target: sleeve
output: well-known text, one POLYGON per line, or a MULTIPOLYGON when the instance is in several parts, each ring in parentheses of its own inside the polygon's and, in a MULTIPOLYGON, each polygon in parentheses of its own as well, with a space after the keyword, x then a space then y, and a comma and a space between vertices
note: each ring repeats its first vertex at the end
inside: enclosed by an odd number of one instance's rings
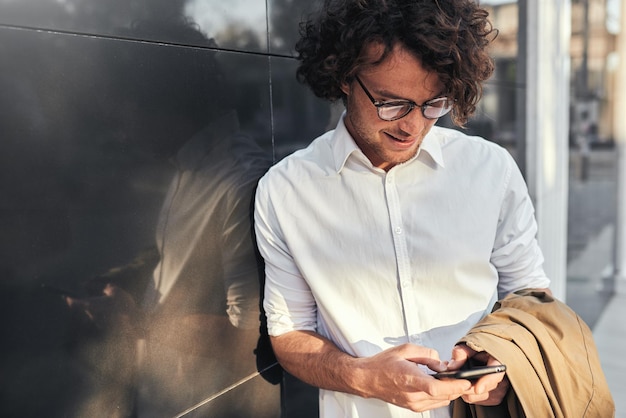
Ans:
POLYGON ((232 326, 243 329, 250 329, 258 327, 259 303, 259 286, 260 278, 258 264, 254 247, 254 242, 251 231, 251 204, 255 183, 251 180, 240 184, 231 185, 228 196, 222 228, 223 233, 221 238, 222 262, 227 313, 232 326))
POLYGON ((536 239, 537 229, 534 208, 525 183, 520 171, 512 157, 506 152, 509 167, 504 183, 504 191, 494 246, 491 257, 491 261, 498 271, 499 277, 498 291, 501 298, 512 292, 526 288, 547 288, 551 284, 543 269, 544 257, 536 239))
POLYGON ((277 212, 276 207, 286 207, 282 200, 278 202, 273 199, 269 189, 267 175, 260 180, 255 199, 255 212, 254 216, 256 237, 260 253, 265 261, 265 281, 263 305, 267 318, 268 331, 271 336, 277 336, 295 330, 317 331, 317 307, 311 290, 301 273, 286 243, 277 212))

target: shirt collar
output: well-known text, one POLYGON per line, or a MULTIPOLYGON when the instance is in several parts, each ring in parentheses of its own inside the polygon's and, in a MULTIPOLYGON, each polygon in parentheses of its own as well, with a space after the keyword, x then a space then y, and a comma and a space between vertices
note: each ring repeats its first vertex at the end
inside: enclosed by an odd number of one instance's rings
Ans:
POLYGON ((445 164, 443 156, 442 148, 445 138, 444 134, 438 126, 433 126, 429 132, 423 140, 419 150, 415 158, 419 158, 420 154, 424 152, 428 153, 435 163, 445 169, 445 164))
MULTIPOLYGON (((339 120, 336 128, 332 136, 334 165, 337 173, 340 173, 345 166, 348 159, 352 155, 362 160, 368 160, 358 146, 348 131, 344 122, 345 110, 339 120)), ((442 145, 445 139, 442 131, 434 125, 422 142, 416 156, 407 162, 408 163, 420 158, 421 152, 426 152, 432 159, 435 163, 445 169, 444 160, 442 150, 442 145)))
POLYGON ((344 111, 339 120, 332 137, 332 142, 333 146, 332 149, 335 167, 337 173, 341 172, 346 163, 347 159, 355 152, 364 156, 360 149, 356 144, 352 137, 349 133, 344 123, 345 111, 344 111))

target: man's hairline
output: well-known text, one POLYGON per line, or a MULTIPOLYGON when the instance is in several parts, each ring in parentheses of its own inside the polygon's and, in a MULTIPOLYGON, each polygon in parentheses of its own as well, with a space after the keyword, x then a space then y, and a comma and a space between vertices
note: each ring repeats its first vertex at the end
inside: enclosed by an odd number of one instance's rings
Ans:
MULTIPOLYGON (((383 63, 389 56, 394 49, 399 45, 403 46, 406 51, 419 61, 423 68, 429 72, 437 72, 424 63, 423 57, 410 48, 406 43, 399 39, 394 39, 391 43, 391 48, 378 36, 375 36, 364 42, 361 48, 361 52, 357 58, 359 62, 366 54, 366 50, 373 44, 378 43, 382 49, 377 59, 365 61, 352 67, 339 81, 340 84, 350 82, 356 75, 364 69, 374 68, 383 63)), ((344 92, 341 97, 341 99, 345 106, 346 95, 344 92)), ((437 73, 437 77, 441 78, 441 74, 437 73)))

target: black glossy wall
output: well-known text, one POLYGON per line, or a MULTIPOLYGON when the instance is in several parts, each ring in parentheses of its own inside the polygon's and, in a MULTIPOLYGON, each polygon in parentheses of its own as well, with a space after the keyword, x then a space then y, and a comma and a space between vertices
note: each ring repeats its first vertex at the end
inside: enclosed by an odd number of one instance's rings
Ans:
POLYGON ((317 415, 316 394, 288 377, 281 396, 272 359, 259 335, 259 268, 250 227, 250 205, 255 183, 270 164, 332 126, 336 117, 329 104, 319 101, 294 79, 296 63, 291 54, 301 16, 317 4, 309 0, 145 0, 0 0, 0 270, 1 348, 0 371, 0 416, 27 417, 174 416, 206 399, 206 403, 184 416, 229 417, 269 417, 317 415), (115 305, 97 298, 104 292, 115 292, 115 305))

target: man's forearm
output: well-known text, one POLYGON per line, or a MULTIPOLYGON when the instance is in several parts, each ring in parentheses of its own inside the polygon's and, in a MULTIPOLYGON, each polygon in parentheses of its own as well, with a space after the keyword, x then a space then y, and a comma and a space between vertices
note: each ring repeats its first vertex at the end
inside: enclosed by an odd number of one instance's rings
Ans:
POLYGON ((410 344, 405 344, 387 349, 376 355, 369 357, 357 358, 343 352, 331 341, 313 332, 305 331, 293 331, 281 336, 271 338, 277 359, 287 371, 307 383, 324 389, 352 394, 367 398, 375 398, 418 412, 445 406, 452 400, 468 392, 472 384, 464 379, 438 380, 433 378, 420 369, 419 365, 424 365, 435 371, 442 371, 446 369, 446 364, 440 361, 437 352, 429 348, 410 344))
POLYGON ((301 380, 316 387, 324 389, 354 394, 361 396, 368 396, 359 387, 363 377, 359 367, 359 360, 342 351, 331 341, 314 332, 306 331, 293 331, 277 337, 271 337, 271 342, 277 358, 284 369, 301 380))

